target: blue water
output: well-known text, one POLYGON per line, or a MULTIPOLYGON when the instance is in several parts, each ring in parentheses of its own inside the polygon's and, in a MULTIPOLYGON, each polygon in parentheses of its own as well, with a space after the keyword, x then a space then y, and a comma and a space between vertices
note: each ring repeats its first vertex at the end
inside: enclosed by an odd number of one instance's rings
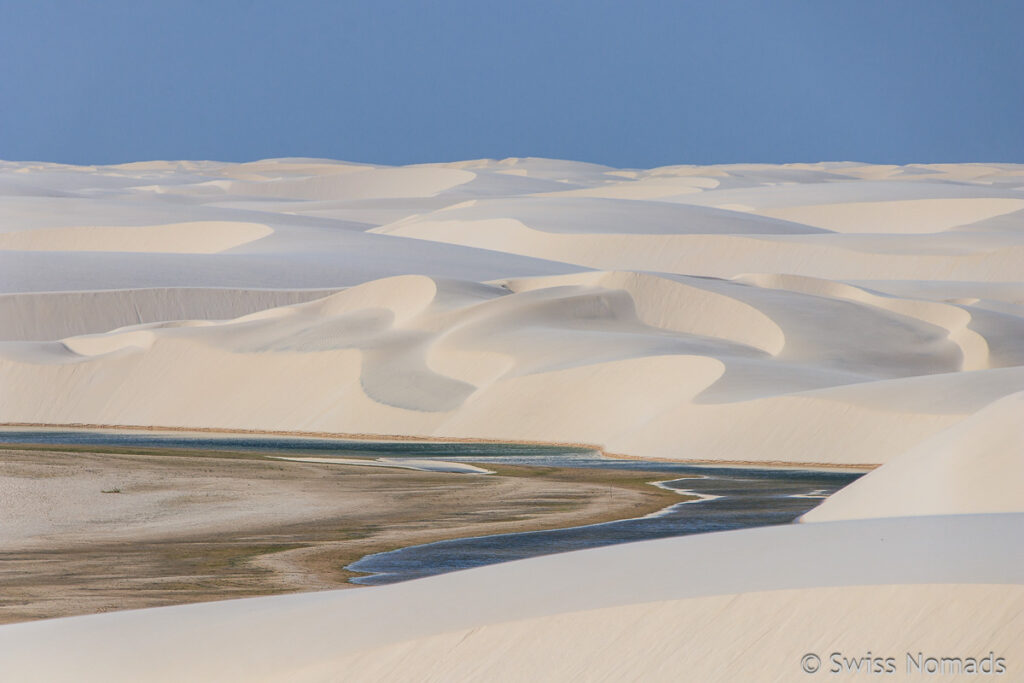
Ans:
POLYGON ((572 528, 451 540, 410 547, 365 557, 346 568, 369 575, 352 579, 356 584, 383 584, 517 559, 641 540, 789 523, 821 502, 822 498, 853 481, 859 475, 847 473, 711 468, 644 462, 620 462, 594 464, 603 468, 624 465, 623 469, 659 471, 701 476, 665 483, 670 488, 719 497, 674 505, 655 516, 572 528))
POLYGON ((257 437, 178 433, 51 430, 0 430, 0 444, 92 445, 97 446, 178 448, 270 453, 313 454, 321 456, 427 458, 463 462, 608 469, 652 472, 652 480, 668 480, 664 486, 709 497, 703 500, 673 505, 654 516, 557 530, 495 535, 430 543, 368 556, 348 566, 349 570, 368 574, 351 580, 361 584, 384 584, 511 560, 627 542, 700 533, 788 523, 820 503, 821 499, 858 478, 857 473, 699 466, 652 461, 611 459, 589 449, 549 446, 476 443, 379 442, 297 437, 257 437))
POLYGON ((450 443, 403 441, 372 441, 303 437, 226 435, 182 432, 135 432, 107 430, 21 429, 7 428, 0 430, 0 444, 82 445, 151 448, 197 449, 245 452, 304 454, 323 456, 336 455, 340 457, 414 457, 454 459, 458 457, 507 455, 513 457, 594 455, 596 451, 553 446, 477 443, 450 443))

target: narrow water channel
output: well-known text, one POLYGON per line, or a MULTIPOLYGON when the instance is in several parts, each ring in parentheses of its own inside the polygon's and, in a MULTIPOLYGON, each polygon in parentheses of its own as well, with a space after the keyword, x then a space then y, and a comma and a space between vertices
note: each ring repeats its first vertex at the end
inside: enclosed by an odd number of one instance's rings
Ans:
POLYGON ((789 523, 818 504, 821 499, 856 479, 861 474, 848 472, 699 466, 656 461, 611 459, 584 448, 510 444, 371 441, 266 436, 237 436, 182 433, 0 429, 0 444, 85 445, 119 447, 197 449, 298 455, 313 454, 321 457, 426 458, 458 462, 649 471, 657 485, 701 496, 699 500, 675 504, 647 517, 570 528, 459 539, 414 546, 364 557, 346 568, 364 574, 351 581, 372 586, 518 559, 640 540, 789 523))

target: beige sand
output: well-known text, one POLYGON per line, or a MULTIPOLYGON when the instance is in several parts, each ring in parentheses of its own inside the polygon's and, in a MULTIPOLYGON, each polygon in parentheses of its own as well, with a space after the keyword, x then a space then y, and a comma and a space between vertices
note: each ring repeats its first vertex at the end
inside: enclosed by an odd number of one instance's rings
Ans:
POLYGON ((0 197, 10 217, 1 236, 40 249, 166 248, 182 252, 215 250, 219 236, 263 225, 271 233, 213 254, 88 251, 0 251, 0 366, 0 423, 145 425, 589 443, 622 455, 670 459, 875 465, 887 462, 1024 386, 1024 306, 1021 167, 1002 164, 876 166, 848 163, 694 166, 631 170, 545 159, 478 160, 392 169, 306 158, 238 164, 157 162, 115 168, 118 185, 95 170, 43 164, 13 165, 13 172, 41 187, 105 188, 96 198, 0 197), (150 201, 130 186, 131 204, 114 200, 135 173, 148 193, 175 192, 177 202, 150 201), (149 241, 156 233, 174 237, 164 247, 149 241))
POLYGON ((804 515, 803 521, 811 522, 870 517, 896 517, 912 515, 967 514, 1006 512, 1024 512, 1024 399, 1022 391, 1003 398, 915 447, 886 465, 834 494, 820 506, 804 515))
POLYGON ((878 202, 860 202, 844 204, 820 204, 761 210, 760 214, 794 221, 842 233, 854 232, 890 234, 895 233, 934 233, 1024 209, 1024 199, 979 199, 949 199, 909 200, 878 202))
POLYGON ((0 170, 0 423, 87 424, 575 442, 638 458, 883 466, 806 518, 855 520, 795 525, 763 547, 741 534, 679 541, 671 553, 650 555, 643 544, 564 561, 568 579, 554 595, 536 578, 562 565, 542 560, 400 588, 285 598, 0 629, 0 658, 23 680, 241 679, 332 680, 347 671, 350 678, 520 679, 683 678, 731 680, 805 680, 793 658, 817 648, 920 648, 946 655, 1003 648, 1020 678, 1021 518, 973 513, 1021 511, 1020 398, 1024 383, 1024 166, 1008 164, 869 165, 862 162, 627 169, 547 159, 515 158, 391 168, 312 159, 266 160, 252 163, 152 162, 107 168, 5 163, 0 170), (755 656, 737 660, 733 645, 755 656))
POLYGON ((412 276, 373 281, 312 302, 283 306, 233 320, 138 325, 102 334, 66 338, 60 342, 11 343, 0 346, 0 371, 19 391, 0 396, 5 422, 112 424, 445 436, 592 443, 617 453, 663 458, 875 464, 884 462, 1023 385, 1024 376, 1013 355, 1015 317, 994 314, 975 330, 971 311, 960 305, 877 295, 855 287, 799 287, 787 281, 760 279, 761 285, 614 272, 476 284, 412 276), (543 410, 537 410, 537 396, 555 397, 543 410), (726 428, 742 421, 744 430, 726 428))
POLYGON ((896 680, 921 680, 905 674, 906 653, 928 657, 1002 657, 1008 670, 1002 680, 1016 680, 1023 671, 1020 646, 1024 632, 1024 567, 1019 515, 965 515, 798 525, 645 542, 525 560, 378 588, 273 597, 20 624, 0 628, 0 654, 10 675, 25 681, 222 681, 537 680, 548 681, 637 680, 811 681, 801 669, 802 657, 813 652, 823 660, 819 678, 860 681, 865 675, 828 675, 833 651, 857 660, 867 656, 895 657, 896 680))
POLYGON ((264 237, 274 232, 267 225, 225 221, 203 221, 154 226, 110 227, 97 226, 41 229, 0 233, 0 249, 30 251, 56 251, 151 252, 204 254, 221 252, 264 237))
POLYGON ((577 525, 648 514, 680 501, 679 495, 650 486, 651 473, 583 472, 504 466, 495 474, 473 466, 426 461, 385 463, 375 460, 273 459, 244 454, 194 453, 147 449, 133 456, 130 449, 54 451, 41 448, 0 453, 0 622, 305 590, 350 587, 345 566, 366 554, 448 538, 577 525))

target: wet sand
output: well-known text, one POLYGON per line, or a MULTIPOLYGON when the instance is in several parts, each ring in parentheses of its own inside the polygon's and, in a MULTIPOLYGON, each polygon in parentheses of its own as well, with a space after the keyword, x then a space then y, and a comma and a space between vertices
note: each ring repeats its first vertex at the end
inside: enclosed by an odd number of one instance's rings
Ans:
POLYGON ((659 476, 646 472, 497 465, 493 475, 474 475, 275 460, 258 454, 140 448, 26 447, 0 449, 0 623, 237 597, 349 587, 346 565, 367 554, 450 538, 564 527, 641 516, 683 500, 678 494, 648 485, 659 476))

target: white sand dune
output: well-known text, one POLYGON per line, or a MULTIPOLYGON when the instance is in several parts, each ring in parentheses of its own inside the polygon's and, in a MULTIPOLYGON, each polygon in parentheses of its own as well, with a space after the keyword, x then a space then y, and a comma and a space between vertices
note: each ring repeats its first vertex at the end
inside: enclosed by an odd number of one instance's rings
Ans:
POLYGON ((189 320, 214 320, 229 319, 270 308, 322 298, 333 290, 310 290, 161 288, 67 292, 40 292, 0 294, 0 317, 4 322, 3 341, 44 341, 79 335, 99 333, 134 324, 189 320))
POLYGON ((884 202, 861 202, 842 204, 820 204, 761 210, 760 214, 839 232, 894 233, 935 233, 1024 209, 1024 200, 996 198, 986 199, 950 199, 901 200, 884 202))
POLYGON ((841 238, 859 238, 863 235, 765 235, 752 229, 749 236, 737 232, 727 235, 705 234, 617 234, 601 232, 590 234, 551 233, 535 229, 515 219, 505 217, 471 221, 446 220, 442 213, 405 220, 373 230, 378 233, 533 256, 598 269, 647 270, 726 278, 749 272, 771 272, 804 275, 813 277, 853 279, 976 280, 991 282, 1017 282, 1024 255, 1024 238, 1017 235, 1003 235, 990 247, 952 245, 945 253, 933 253, 932 244, 924 243, 919 254, 908 250, 905 238, 895 243, 886 235, 868 242, 841 238))
POLYGON ((0 393, 0 422, 81 423, 364 433, 584 442, 629 455, 676 459, 876 465, 888 461, 1024 386, 1024 231, 1020 231, 1022 167, 1005 164, 877 166, 852 163, 692 166, 620 170, 598 165, 539 159, 476 160, 395 168, 312 159, 281 159, 248 163, 166 162, 83 168, 46 164, 3 164, 0 181, 23 189, 0 192, 0 238, 25 251, 0 250, 0 378, 15 390, 0 393))
POLYGON ((126 425, 446 437, 587 443, 628 456, 722 462, 881 466, 804 517, 810 524, 633 545, 515 563, 383 588, 98 616, 0 628, 0 671, 16 680, 619 680, 802 680, 801 655, 841 651, 855 657, 890 646, 902 672, 905 653, 1008 657, 1010 680, 1024 675, 1022 396, 1024 381, 1024 166, 1008 164, 878 166, 853 162, 623 169, 548 159, 477 160, 396 168, 313 159, 277 159, 249 163, 157 162, 100 167, 0 162, 0 423, 126 425))
MULTIPOLYGON (((263 196, 313 200, 342 198, 349 199, 410 197, 430 196, 475 179, 475 173, 458 169, 440 168, 408 167, 398 168, 347 169, 344 173, 319 173, 316 168, 308 169, 314 171, 304 178, 273 177, 256 181, 240 180, 229 183, 225 190, 230 194, 249 196, 263 196)), ((289 176, 307 169, 291 167, 289 176)))
POLYGON ((424 435, 595 443, 615 452, 663 458, 875 464, 884 462, 1001 396, 1020 389, 1024 371, 1016 366, 991 368, 984 337, 967 327, 970 315, 962 306, 891 298, 838 284, 756 278, 733 282, 621 272, 506 280, 488 284, 410 276, 373 281, 312 301, 268 309, 236 319, 144 324, 51 342, 10 342, 0 345, 0 368, 22 391, 0 398, 7 422, 80 423, 424 435), (538 411, 537 396, 561 396, 538 411), (193 390, 197 376, 207 380, 203 392, 193 390))
POLYGON ((201 254, 218 253, 265 237, 273 232, 268 226, 252 223, 224 221, 202 221, 153 226, 123 226, 109 227, 97 226, 41 229, 0 233, 0 249, 27 251, 77 251, 189 253, 201 254))
POLYGON ((821 505, 803 516, 802 521, 811 522, 870 517, 894 517, 956 513, 1024 512, 1024 410, 1024 391, 1003 398, 927 440, 833 495, 821 505))

